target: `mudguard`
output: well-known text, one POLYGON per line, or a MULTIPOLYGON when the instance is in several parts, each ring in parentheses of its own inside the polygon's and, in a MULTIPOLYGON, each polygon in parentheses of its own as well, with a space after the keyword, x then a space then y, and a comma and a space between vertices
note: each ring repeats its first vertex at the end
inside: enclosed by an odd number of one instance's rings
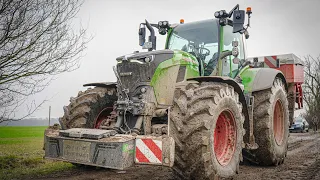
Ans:
POLYGON ((244 93, 251 93, 257 91, 259 91, 271 88, 276 77, 281 78, 285 85, 286 90, 288 90, 287 83, 285 78, 282 72, 278 70, 270 68, 250 68, 248 67, 246 68, 240 72, 240 76, 242 80, 242 84, 244 85, 244 93))
MULTIPOLYGON (((200 77, 190 78, 186 80, 190 81, 192 80, 200 82, 220 82, 228 84, 234 87, 234 90, 240 95, 238 96, 243 96, 244 99, 243 91, 238 83, 233 79, 229 77, 223 76, 202 76, 200 77)), ((243 97, 240 97, 240 101, 241 99, 243 97)))
POLYGON ((109 87, 116 88, 117 82, 97 82, 95 83, 89 83, 82 85, 85 87, 89 86, 102 87, 106 87, 104 88, 109 87))

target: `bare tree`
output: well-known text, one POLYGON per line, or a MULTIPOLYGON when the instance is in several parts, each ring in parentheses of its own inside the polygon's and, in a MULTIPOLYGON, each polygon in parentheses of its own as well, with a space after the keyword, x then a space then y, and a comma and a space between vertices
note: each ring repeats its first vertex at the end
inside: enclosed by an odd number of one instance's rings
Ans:
MULTIPOLYGON (((85 35, 85 29, 79 27, 77 31, 72 25, 72 21, 78 12, 82 4, 82 0, 0 0, 0 122, 7 120, 12 120, 16 108, 20 106, 25 102, 27 97, 41 91, 48 85, 53 76, 65 72, 74 70, 79 67, 79 60, 81 53, 86 47, 88 40, 85 35)), ((28 110, 26 116, 34 112, 41 104, 32 103, 28 110)))
POLYGON ((304 95, 303 97, 305 102, 307 106, 305 117, 312 127, 317 131, 320 126, 320 56, 316 58, 316 59, 311 56, 307 56, 305 59, 305 80, 303 88, 304 90, 304 95))

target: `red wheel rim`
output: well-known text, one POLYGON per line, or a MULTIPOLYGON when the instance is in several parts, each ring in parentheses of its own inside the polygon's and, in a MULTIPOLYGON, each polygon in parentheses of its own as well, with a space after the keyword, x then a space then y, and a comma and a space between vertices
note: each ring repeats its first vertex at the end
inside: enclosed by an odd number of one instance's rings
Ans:
POLYGON ((103 109, 98 115, 95 121, 95 123, 94 128, 99 129, 101 125, 101 124, 103 121, 104 120, 108 118, 108 116, 110 116, 111 111, 112 113, 113 108, 111 107, 107 107, 103 109))
POLYGON ((233 114, 228 110, 224 110, 226 111, 221 112, 216 123, 216 127, 214 131, 214 151, 216 158, 220 164, 220 165, 225 166, 229 163, 234 155, 234 154, 236 147, 236 143, 237 133, 235 120, 233 114))
POLYGON ((278 99, 276 102, 274 109, 274 118, 273 123, 274 137, 276 141, 277 144, 280 145, 282 144, 284 136, 284 120, 283 107, 281 101, 278 99))

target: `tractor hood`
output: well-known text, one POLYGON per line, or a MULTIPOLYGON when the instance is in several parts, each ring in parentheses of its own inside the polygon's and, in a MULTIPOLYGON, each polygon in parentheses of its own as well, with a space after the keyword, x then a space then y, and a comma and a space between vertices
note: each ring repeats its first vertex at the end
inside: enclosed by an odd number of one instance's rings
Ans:
POLYGON ((134 60, 140 60, 143 62, 145 62, 145 58, 147 57, 154 56, 153 58, 150 62, 152 61, 159 64, 160 63, 164 60, 169 59, 173 57, 174 51, 170 50, 156 50, 158 51, 140 52, 135 52, 132 54, 124 55, 117 58, 116 59, 119 63, 119 61, 134 60))
POLYGON ((150 82, 156 70, 160 63, 169 59, 173 58, 174 51, 170 50, 157 50, 159 51, 141 52, 135 53, 118 57, 117 59, 117 72, 121 80, 123 88, 129 90, 129 95, 132 95, 133 91, 135 91, 139 86, 150 85, 150 82))
POLYGON ((186 80, 188 78, 199 76, 199 64, 195 57, 186 52, 179 50, 171 51, 173 50, 160 50, 156 51, 143 52, 122 56, 117 58, 117 62, 116 75, 121 82, 118 83, 118 92, 122 93, 122 97, 128 97, 132 102, 143 100, 143 97, 150 98, 155 96, 157 100, 158 104, 167 105, 171 105, 175 86, 176 83, 186 80), (149 96, 143 96, 147 94, 149 96))

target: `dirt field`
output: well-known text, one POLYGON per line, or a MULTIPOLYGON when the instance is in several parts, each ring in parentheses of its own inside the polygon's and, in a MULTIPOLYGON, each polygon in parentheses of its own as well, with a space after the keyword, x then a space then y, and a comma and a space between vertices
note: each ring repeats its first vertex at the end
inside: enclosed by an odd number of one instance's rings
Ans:
MULTIPOLYGON (((240 166, 240 173, 233 179, 238 180, 255 180, 260 179, 265 180, 284 179, 301 180, 299 179, 312 180, 310 179, 319 180, 320 178, 320 134, 298 133, 290 134, 289 143, 289 149, 287 157, 284 164, 277 167, 262 167, 250 165, 244 165, 240 166)), ((55 173, 44 178, 48 180, 62 179, 66 180, 100 180, 104 179, 109 180, 125 180, 134 179, 147 180, 151 179, 160 180, 166 180, 173 179, 169 168, 150 166, 138 166, 125 171, 121 171, 104 169, 88 168, 79 168, 75 170, 67 171, 59 174, 55 173)))

